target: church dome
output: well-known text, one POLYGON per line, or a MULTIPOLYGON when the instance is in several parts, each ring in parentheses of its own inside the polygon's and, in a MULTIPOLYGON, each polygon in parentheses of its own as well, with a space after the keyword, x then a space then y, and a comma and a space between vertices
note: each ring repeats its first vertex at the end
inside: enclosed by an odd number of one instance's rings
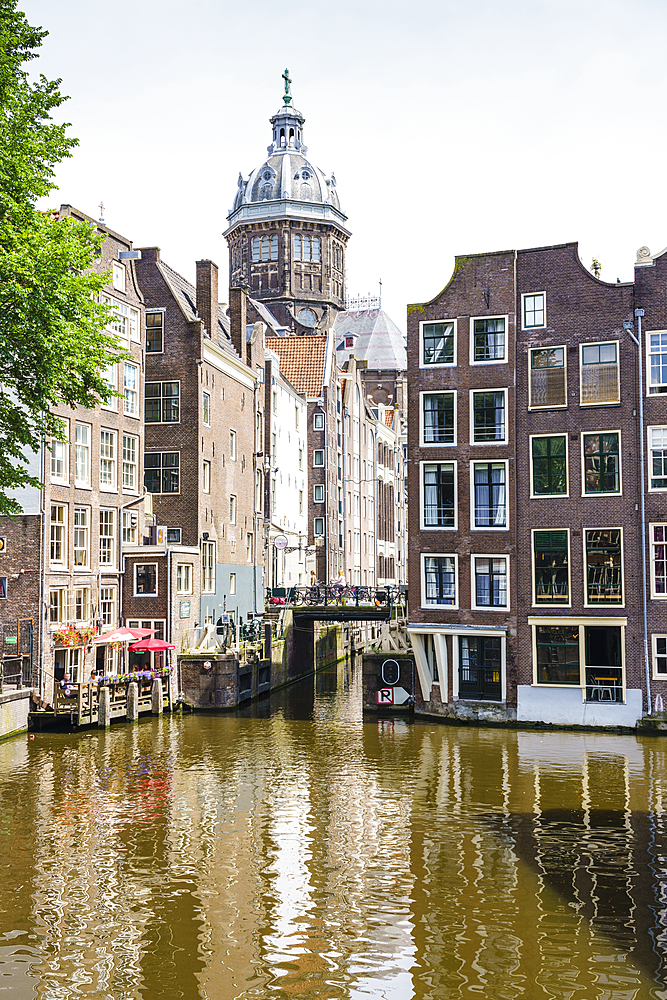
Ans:
POLYGON ((290 78, 285 70, 285 85, 284 104, 270 120, 273 128, 272 142, 267 151, 269 156, 245 178, 240 173, 234 204, 228 218, 231 225, 243 219, 255 219, 283 214, 320 219, 331 217, 341 225, 347 218, 341 211, 334 173, 327 177, 323 171, 311 163, 306 157, 307 149, 303 141, 304 115, 291 105, 290 78))

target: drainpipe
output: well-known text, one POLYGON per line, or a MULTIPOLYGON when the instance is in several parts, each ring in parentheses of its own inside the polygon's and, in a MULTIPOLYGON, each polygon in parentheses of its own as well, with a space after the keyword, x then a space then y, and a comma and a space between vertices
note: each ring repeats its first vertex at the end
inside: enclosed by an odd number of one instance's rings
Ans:
POLYGON ((639 413, 640 435, 640 505, 642 548, 642 597, 644 661, 646 689, 648 708, 648 715, 652 715, 652 701, 648 639, 647 606, 647 575, 646 552, 647 543, 645 505, 645 459, 643 389, 643 367, 644 361, 642 349, 642 319, 644 315, 644 309, 636 308, 634 314, 638 323, 638 337, 633 334, 631 321, 625 321, 623 325, 637 348, 638 354, 639 380, 639 413))

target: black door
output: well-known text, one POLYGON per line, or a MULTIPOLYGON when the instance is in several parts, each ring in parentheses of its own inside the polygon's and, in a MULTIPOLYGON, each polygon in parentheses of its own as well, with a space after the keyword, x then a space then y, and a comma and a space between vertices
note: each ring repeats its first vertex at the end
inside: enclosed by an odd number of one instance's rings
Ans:
POLYGON ((468 637, 459 636, 459 696, 463 698, 494 700, 501 700, 501 637, 483 636, 468 637))

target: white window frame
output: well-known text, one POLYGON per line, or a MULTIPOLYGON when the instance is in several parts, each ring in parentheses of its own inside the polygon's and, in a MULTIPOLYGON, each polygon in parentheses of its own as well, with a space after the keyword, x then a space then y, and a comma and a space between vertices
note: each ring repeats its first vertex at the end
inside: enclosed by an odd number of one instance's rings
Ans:
POLYGON ((91 508, 86 506, 76 505, 73 510, 73 568, 75 572, 84 572, 89 573, 91 568, 91 508), (77 545, 77 533, 84 532, 85 545, 77 545), (84 562, 77 563, 77 553, 83 553, 84 562), (85 520, 85 524, 77 524, 77 518, 81 518, 82 513, 85 520))
POLYGON ((53 587, 49 589, 49 627, 51 631, 57 630, 58 626, 67 622, 69 614, 69 595, 67 587, 53 587), (52 601, 52 595, 59 594, 57 605, 59 618, 55 619, 52 618, 52 609, 54 605, 52 601))
POLYGON ((202 541, 202 569, 201 592, 210 594, 216 592, 216 545, 215 541, 202 541), (210 565, 207 564, 210 558, 210 565))
POLYGON ((521 330, 527 330, 544 329, 547 325, 547 299, 546 290, 532 292, 522 293, 521 298, 521 330), (526 315, 525 300, 539 295, 543 296, 543 310, 544 322, 539 325, 526 325, 526 315))
POLYGON ((508 426, 509 422, 508 399, 508 387, 492 387, 490 388, 475 388, 469 390, 469 411, 470 445, 475 447, 492 446, 490 447, 505 446, 508 444, 508 426), (504 426, 504 438, 501 440, 483 441, 474 441, 474 395, 480 393, 495 393, 503 392, 505 400, 504 411, 505 415, 504 426))
POLYGON ((313 430, 325 430, 325 414, 321 412, 315 412, 313 418, 313 430))
POLYGON ((510 556, 506 553, 473 553, 470 557, 471 595, 471 610, 488 611, 507 613, 510 611, 510 556), (506 566, 506 594, 507 602, 505 606, 487 605, 478 605, 476 599, 476 559, 504 559, 506 566))
POLYGON ((203 460, 202 467, 202 491, 207 494, 210 494, 211 462, 208 460, 203 460))
POLYGON ((645 337, 645 352, 646 374, 646 389, 645 391, 647 396, 659 396, 667 391, 667 383, 656 383, 654 391, 651 391, 653 387, 651 381, 651 366, 650 335, 667 335, 667 330, 662 330, 646 330, 644 335, 645 337))
POLYGON ((50 463, 50 482, 58 484, 68 486, 70 485, 69 477, 70 451, 70 423, 68 419, 63 420, 66 441, 51 440, 50 463), (54 470, 54 464, 57 466, 58 461, 62 462, 63 471, 62 475, 58 475, 54 470))
POLYGON ((313 456, 313 467, 321 469, 325 467, 325 449, 314 449, 313 456), (317 463, 316 459, 317 454, 322 456, 322 463, 317 463))
POLYGON ((69 540, 68 536, 69 504, 51 503, 49 512, 50 516, 49 525, 49 563, 51 567, 60 568, 67 568, 68 564, 68 548, 69 540), (52 549, 55 540, 55 545, 60 544, 61 558, 53 558, 52 553, 52 549), (55 521, 53 515, 54 507, 58 511, 62 511, 62 520, 58 519, 58 514, 55 521), (54 536, 54 528, 57 528, 56 533, 54 536))
POLYGON ((425 448, 449 448, 456 447, 458 442, 457 438, 458 428, 457 412, 458 400, 458 390, 454 389, 436 389, 432 391, 426 390, 419 392, 419 423, 420 447, 425 448), (454 439, 451 443, 429 442, 425 442, 424 411, 424 404, 423 397, 427 395, 441 395, 453 395, 454 433, 454 439))
POLYGON ((122 493, 138 494, 139 490, 139 471, 140 441, 138 436, 123 433, 122 438, 122 452, 121 456, 122 470, 122 493), (126 461, 125 455, 126 453, 126 441, 134 441, 134 462, 126 461), (126 485, 125 481, 126 477, 126 469, 130 470, 134 468, 134 486, 126 485))
MULTIPOLYGON (((564 410, 568 408, 568 353, 566 344, 539 344, 530 346, 527 353, 528 401, 528 411, 535 411, 546 412, 556 410, 564 410), (542 350, 563 350, 563 357, 564 363, 562 369, 556 369, 563 371, 564 385, 565 389, 564 393, 565 401, 563 404, 557 404, 545 406, 534 404, 532 400, 532 352, 542 350)), ((537 370, 546 370, 544 369, 534 369, 537 370)))
POLYGON ((440 319, 432 319, 420 321, 419 328, 419 368, 427 370, 443 369, 451 369, 457 367, 458 353, 458 340, 457 319, 452 317, 440 319), (427 325, 433 325, 439 323, 446 324, 453 323, 453 358, 452 362, 442 362, 430 364, 424 363, 424 327, 427 325))
POLYGON ((662 656, 667 654, 658 654, 657 649, 657 639, 663 639, 667 642, 667 634, 663 633, 653 633, 651 637, 651 651, 652 679, 660 681, 667 681, 667 672, 658 672, 656 663, 658 655, 662 656))
POLYGON ((571 528, 551 527, 532 528, 530 537, 531 551, 531 587, 532 607, 544 610, 549 609, 572 608, 572 573, 571 550, 571 528), (565 531, 567 536, 567 556, 568 578, 568 597, 567 601, 557 602, 537 602, 536 595, 535 533, 545 531, 565 531))
POLYGON ((191 595, 193 592, 193 570, 194 568, 192 563, 177 563, 176 586, 177 595, 191 595))
POLYGON ((586 627, 608 627, 621 628, 621 663, 620 667, 622 678, 622 703, 626 703, 626 688, 627 684, 626 669, 626 635, 627 617, 621 617, 599 616, 601 617, 573 616, 554 617, 545 615, 543 616, 529 616, 528 623, 531 628, 532 663, 533 667, 532 678, 532 686, 538 687, 542 690, 553 688, 559 689, 582 690, 585 698, 586 680, 586 664, 585 633, 586 627), (554 684, 539 682, 537 678, 537 628, 540 624, 549 627, 573 626, 579 628, 579 663, 580 671, 579 684, 554 684))
POLYGON ((99 534, 98 555, 98 561, 100 566, 116 566, 117 513, 116 508, 99 508, 98 517, 98 530, 99 534), (106 520, 111 527, 111 533, 101 534, 101 518, 102 514, 112 516, 106 520), (103 560, 102 555, 103 551, 111 557, 103 560), (109 540, 109 544, 102 545, 102 540, 109 540))
POLYGON ((211 394, 203 389, 202 394, 202 421, 205 426, 211 426, 211 394))
POLYGON ((313 527, 313 533, 314 537, 325 537, 325 520, 324 516, 319 516, 314 518, 313 527), (322 530, 318 532, 317 527, 318 522, 322 522, 322 530))
POLYGON ((622 436, 620 428, 614 428, 607 430, 603 430, 593 429, 580 432, 581 489, 581 496, 588 499, 595 498, 613 497, 622 496, 623 492, 622 444, 622 436), (616 491, 604 492, 585 492, 585 469, 584 436, 603 435, 604 434, 617 434, 619 443, 618 458, 618 475, 619 489, 616 491))
POLYGON ((420 581, 421 591, 421 608, 430 610, 437 609, 441 611, 446 612, 459 609, 459 586, 460 582, 459 571, 458 554, 449 552, 422 552, 420 555, 420 569, 421 577, 420 581), (426 589, 425 562, 426 558, 452 558, 454 561, 455 583, 455 603, 450 605, 431 603, 427 602, 426 597, 426 589))
POLYGON ((122 510, 122 538, 123 544, 132 545, 138 545, 139 516, 138 511, 134 510, 122 510))
POLYGON ((87 423, 79 422, 75 422, 75 439, 74 443, 75 451, 75 487, 91 489, 91 456, 92 434, 92 425, 87 423), (86 475, 82 477, 77 476, 81 464, 77 458, 81 452, 85 458, 86 475), (87 437, 87 443, 77 443, 77 431, 84 430, 87 437))
POLYGON ((557 433, 552 432, 544 433, 529 434, 529 453, 530 475, 530 498, 540 500, 552 498, 561 499, 569 498, 570 477, 569 462, 569 441, 567 431, 557 433), (565 437, 566 488, 565 493, 549 494, 538 494, 534 493, 533 459, 532 444, 534 438, 547 438, 551 437, 565 437))
POLYGON ((116 261, 112 261, 112 287, 116 290, 124 293, 126 290, 126 270, 124 265, 116 261))
POLYGON ((229 455, 230 461, 237 461, 237 431, 234 429, 230 429, 229 434, 229 455))
POLYGON ((232 525, 236 525, 238 516, 238 500, 236 495, 230 493, 229 500, 229 523, 232 525))
POLYGON ((470 461, 469 470, 470 526, 470 531, 485 532, 508 532, 510 527, 509 490, 509 460, 505 459, 495 459, 487 457, 479 457, 470 461), (476 526, 474 466, 478 464, 504 464, 505 468, 505 520, 506 522, 504 526, 476 526))
POLYGON ((107 586, 100 588, 100 598, 99 617, 103 625, 115 626, 117 619, 117 603, 118 599, 116 586, 107 586))
POLYGON ((236 586, 237 578, 235 572, 230 572, 229 581, 229 596, 236 596, 236 586))
POLYGON ((90 622, 92 618, 91 591, 91 587, 77 587, 74 592, 73 613, 74 622, 86 623, 90 622), (88 612, 79 616, 77 613, 77 603, 80 599, 82 610, 88 612))
POLYGON ((609 525, 586 525, 581 528, 582 552, 582 569, 584 592, 584 607, 608 610, 624 608, 626 603, 626 581, 624 557, 624 528, 616 523, 609 525), (588 598, 587 555, 586 534, 590 531, 620 530, 622 602, 616 603, 589 603, 588 598))
POLYGON ((420 522, 420 530, 428 532, 443 532, 458 531, 458 514, 459 510, 458 495, 458 461, 447 458, 441 461, 437 459, 420 460, 419 478, 420 494, 420 504, 419 508, 420 522), (454 474, 454 525, 449 527, 444 527, 429 525, 425 525, 424 512, 425 495, 424 484, 424 465, 452 465, 454 474))
MULTIPOLYGON (((647 449, 648 461, 647 466, 648 492, 655 493, 667 493, 667 487, 651 487, 653 461, 652 432, 659 430, 663 432, 664 437, 666 444, 665 450, 667 453, 667 424, 655 424, 647 427, 647 449)), ((663 478, 667 479, 667 476, 655 478, 663 478)))
POLYGON ((118 493, 118 479, 117 475, 118 467, 118 432, 112 429, 101 427, 100 432, 99 487, 101 492, 118 493), (102 434, 110 435, 110 440, 112 444, 113 453, 113 457, 109 458, 102 454, 103 442, 102 434), (103 482, 102 476, 103 462, 110 463, 112 475, 112 483, 103 482))
POLYGON ((469 324, 469 365, 476 367, 481 366, 483 367, 491 365, 504 364, 508 363, 508 340, 509 314, 498 314, 496 315, 476 316, 470 317, 469 324), (474 340, 475 336, 474 329, 474 325, 475 321, 490 320, 497 320, 499 319, 504 320, 505 326, 505 338, 504 355, 503 359, 483 360, 478 361, 474 359, 474 340))
POLYGON ((123 386, 124 400, 123 411, 125 415, 136 419, 140 419, 140 388, 141 386, 139 366, 129 361, 123 361, 123 386), (128 387, 127 382, 128 369, 134 371, 134 388, 128 387))
POLYGON ((324 503, 325 499, 324 492, 324 484, 315 484, 313 487, 313 503, 324 503), (318 491, 321 491, 321 496, 318 497, 318 491))
POLYGON ((147 598, 159 596, 159 567, 157 562, 147 561, 145 562, 136 562, 133 567, 133 596, 139 598, 147 598), (139 566, 153 566, 155 570, 155 591, 148 593, 140 593, 137 589, 137 579, 139 566))
POLYGON ((579 344, 579 403, 582 408, 618 406, 621 401, 620 376, 620 340, 608 339, 583 342, 579 344), (602 345, 604 344, 613 344, 616 346, 617 388, 617 399, 605 402, 583 402, 583 382, 582 378, 583 364, 583 352, 584 348, 602 345))
MULTIPOLYGON (((108 366, 105 372, 103 372, 101 377, 106 381, 110 391, 115 393, 117 389, 117 381, 118 377, 117 366, 115 363, 108 366)), ((101 401, 100 405, 101 409, 117 413, 119 396, 114 395, 110 395, 107 403, 101 401)))

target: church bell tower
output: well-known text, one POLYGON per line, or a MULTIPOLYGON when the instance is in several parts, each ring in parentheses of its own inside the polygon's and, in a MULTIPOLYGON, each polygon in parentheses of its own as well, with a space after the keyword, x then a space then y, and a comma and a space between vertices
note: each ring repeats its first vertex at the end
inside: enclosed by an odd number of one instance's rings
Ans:
POLYGON ((228 243, 230 259, 230 284, 246 281, 251 297, 265 304, 284 327, 297 334, 325 331, 332 327, 337 314, 346 308, 345 251, 350 232, 346 227, 347 217, 341 210, 333 172, 329 177, 306 158, 307 149, 304 143, 304 116, 292 106, 291 79, 285 69, 283 104, 271 118, 272 138, 267 158, 245 178, 240 173, 234 204, 228 216, 228 227, 224 234, 228 243))

